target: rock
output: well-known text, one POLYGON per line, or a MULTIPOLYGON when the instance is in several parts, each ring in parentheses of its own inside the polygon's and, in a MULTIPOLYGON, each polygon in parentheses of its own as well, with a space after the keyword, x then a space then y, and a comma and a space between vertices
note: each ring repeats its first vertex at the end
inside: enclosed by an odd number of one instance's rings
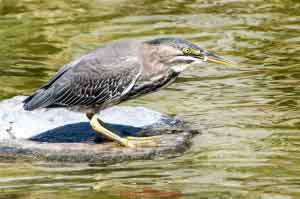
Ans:
POLYGON ((115 163, 127 160, 150 159, 157 157, 164 157, 173 156, 178 153, 184 152, 189 146, 192 135, 197 132, 189 128, 188 124, 173 118, 166 116, 154 111, 141 107, 115 107, 107 109, 98 114, 98 117, 112 128, 118 131, 121 136, 145 136, 158 135, 162 145, 156 147, 134 148, 128 148, 120 146, 113 142, 108 141, 101 137, 91 129, 87 118, 81 113, 72 112, 66 109, 42 109, 30 112, 23 110, 22 103, 24 96, 18 96, 1 102, 0 103, 0 156, 2 159, 14 157, 16 158, 25 157, 37 160, 76 162, 102 163, 106 164, 115 163))

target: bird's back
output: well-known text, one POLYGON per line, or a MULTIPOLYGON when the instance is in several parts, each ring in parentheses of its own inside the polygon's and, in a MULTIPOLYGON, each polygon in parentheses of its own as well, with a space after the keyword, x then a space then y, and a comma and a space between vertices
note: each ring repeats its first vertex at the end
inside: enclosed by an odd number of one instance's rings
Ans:
POLYGON ((141 72, 142 68, 137 55, 140 42, 126 41, 128 42, 118 42, 107 45, 94 50, 78 59, 62 67, 52 79, 26 99, 24 101, 24 110, 33 110, 38 108, 51 107, 72 107, 76 106, 91 109, 100 109, 111 104, 118 103, 126 93, 130 91, 141 72))

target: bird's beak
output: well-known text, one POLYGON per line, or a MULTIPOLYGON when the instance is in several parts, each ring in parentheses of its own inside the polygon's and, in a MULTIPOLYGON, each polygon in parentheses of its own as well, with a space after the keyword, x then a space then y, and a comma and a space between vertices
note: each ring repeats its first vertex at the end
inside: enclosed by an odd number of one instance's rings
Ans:
POLYGON ((212 53, 208 54, 210 55, 204 56, 203 61, 212 62, 210 63, 222 64, 228 66, 233 66, 233 63, 231 61, 227 60, 226 59, 214 54, 210 54, 212 53))
POLYGON ((203 60, 201 61, 208 62, 218 64, 220 64, 228 66, 233 66, 234 64, 234 63, 220 56, 206 51, 202 51, 202 52, 200 51, 198 56, 196 57, 203 60))

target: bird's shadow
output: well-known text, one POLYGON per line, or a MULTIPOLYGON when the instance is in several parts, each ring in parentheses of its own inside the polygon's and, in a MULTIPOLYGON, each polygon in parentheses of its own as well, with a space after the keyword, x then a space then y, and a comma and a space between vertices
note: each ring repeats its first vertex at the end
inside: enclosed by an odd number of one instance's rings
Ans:
MULTIPOLYGON (((90 123, 86 122, 77 123, 69 124, 52 129, 41 133, 31 138, 30 140, 38 142, 57 143, 85 143, 98 142, 96 143, 107 141, 104 137, 97 133, 91 128, 90 123)), ((130 126, 118 124, 111 124, 105 123, 105 127, 111 130, 115 133, 123 137, 126 136, 145 136, 144 128, 141 128, 130 126)), ((147 130, 147 136, 154 134, 147 130)))

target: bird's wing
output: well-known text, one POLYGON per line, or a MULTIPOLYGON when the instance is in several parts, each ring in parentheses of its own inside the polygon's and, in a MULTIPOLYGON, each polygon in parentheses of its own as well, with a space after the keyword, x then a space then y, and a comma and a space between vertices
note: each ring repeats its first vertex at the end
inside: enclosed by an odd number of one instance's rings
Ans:
POLYGON ((65 70, 63 69, 43 87, 36 92, 38 93, 34 95, 31 100, 24 104, 24 109, 31 110, 41 107, 50 107, 61 106, 65 107, 79 105, 87 106, 97 104, 102 104, 108 102, 113 102, 114 100, 118 100, 128 92, 133 86, 140 74, 141 67, 139 63, 136 59, 128 59, 116 61, 113 63, 101 63, 98 59, 88 58, 89 59, 82 60, 72 67, 65 70))
POLYGON ((120 67, 112 66, 114 67, 102 66, 100 68, 95 67, 94 70, 80 70, 73 73, 67 81, 56 88, 58 94, 55 100, 54 104, 64 106, 85 105, 87 106, 95 104, 101 104, 108 101, 110 102, 123 96, 132 88, 139 75, 140 67, 136 67, 136 62, 125 61, 121 64, 126 64, 126 67, 120 67))
MULTIPOLYGON (((31 101, 36 95, 41 94, 41 91, 43 91, 47 89, 63 75, 69 70, 81 61, 84 57, 84 56, 80 58, 79 59, 65 65, 45 84, 39 89, 36 91, 30 96, 26 98, 23 102, 25 105, 31 101)), ((26 108, 25 106, 24 108, 26 108)))

